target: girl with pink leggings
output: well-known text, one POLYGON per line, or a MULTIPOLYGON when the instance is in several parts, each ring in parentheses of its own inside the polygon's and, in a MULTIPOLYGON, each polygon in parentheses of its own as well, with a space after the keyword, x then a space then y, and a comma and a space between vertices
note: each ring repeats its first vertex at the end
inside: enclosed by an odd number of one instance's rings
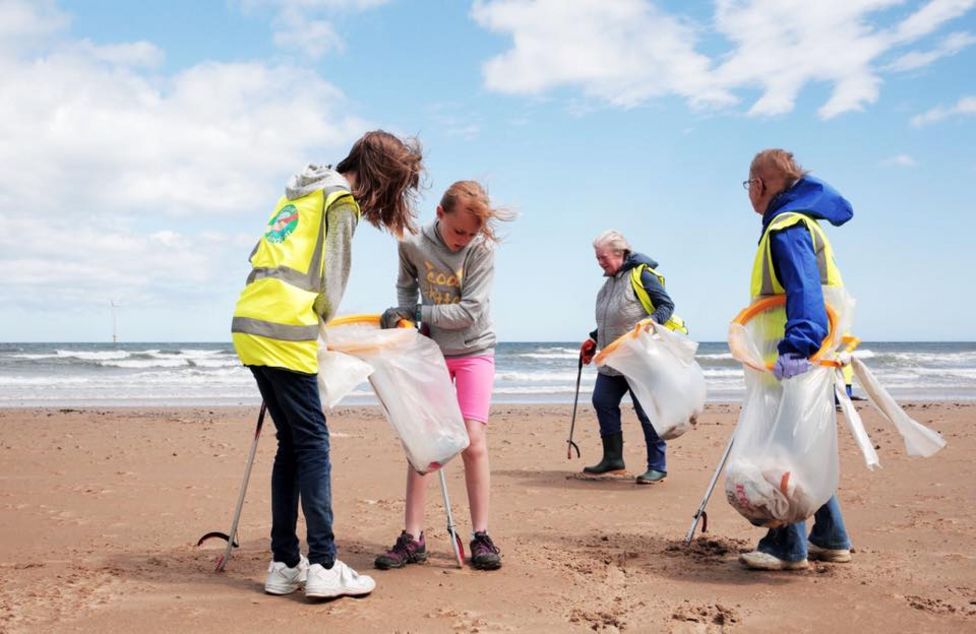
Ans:
MULTIPOLYGON (((399 247, 398 306, 387 310, 382 319, 383 327, 393 327, 401 318, 419 322, 423 331, 439 345, 454 384, 470 442, 462 454, 472 524, 471 563, 475 569, 492 570, 501 567, 499 551, 488 534, 490 472, 486 433, 494 376, 494 348, 496 340, 489 312, 489 298, 494 272, 495 221, 512 219, 508 212, 492 208, 486 192, 476 181, 459 181, 449 187, 437 208, 436 219, 417 234, 401 241, 399 247)), ((384 570, 426 561, 427 555, 423 530, 427 479, 408 466, 404 528, 391 549, 375 558, 375 567, 384 570)))

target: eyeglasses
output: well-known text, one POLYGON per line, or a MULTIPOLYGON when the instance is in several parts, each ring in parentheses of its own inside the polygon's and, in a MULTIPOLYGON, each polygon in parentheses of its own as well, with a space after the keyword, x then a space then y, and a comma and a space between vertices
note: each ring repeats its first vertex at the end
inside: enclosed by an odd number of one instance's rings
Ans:
POLYGON ((742 182, 742 185, 744 189, 748 190, 752 182, 760 182, 762 181, 758 178, 752 178, 746 180, 742 182))

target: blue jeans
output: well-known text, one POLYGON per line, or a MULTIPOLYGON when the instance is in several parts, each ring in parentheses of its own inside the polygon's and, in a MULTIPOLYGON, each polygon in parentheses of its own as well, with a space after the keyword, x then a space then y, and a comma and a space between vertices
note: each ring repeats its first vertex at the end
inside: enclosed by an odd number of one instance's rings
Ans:
POLYGON ((331 473, 329 432, 320 402, 316 376, 271 367, 249 366, 275 425, 278 444, 272 472, 272 517, 271 546, 274 560, 293 567, 300 561, 299 541, 296 532, 299 502, 306 521, 309 562, 331 568, 336 558, 331 501, 331 473))
POLYGON ((625 377, 598 374, 592 397, 592 403, 596 411, 600 427, 601 438, 622 432, 620 403, 624 395, 629 392, 638 418, 641 424, 647 449, 647 468, 666 473, 666 443, 657 434, 636 397, 630 389, 625 377))
MULTIPOLYGON (((829 549, 849 549, 851 545, 843 520, 838 500, 835 494, 814 514, 814 525, 808 540, 818 547, 829 549)), ((799 522, 779 528, 770 529, 765 537, 760 540, 757 550, 786 561, 799 561, 807 558, 807 542, 805 522, 799 522)))

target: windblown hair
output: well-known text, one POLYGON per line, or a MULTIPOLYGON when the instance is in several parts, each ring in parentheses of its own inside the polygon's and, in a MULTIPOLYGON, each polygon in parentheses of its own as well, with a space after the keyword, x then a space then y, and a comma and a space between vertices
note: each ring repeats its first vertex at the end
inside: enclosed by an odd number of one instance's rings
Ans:
POLYGON ((783 176, 787 189, 791 187, 808 172, 802 168, 794 158, 792 153, 782 149, 775 148, 773 149, 766 149, 757 153, 751 163, 750 170, 750 175, 775 173, 783 176))
POLYGON ((593 248, 599 248, 605 245, 618 252, 626 254, 631 253, 631 245, 621 233, 613 229, 610 229, 603 232, 596 237, 593 242, 593 248))
POLYGON ((355 142, 348 155, 335 167, 338 172, 355 172, 356 184, 352 193, 358 204, 365 219, 378 228, 387 230, 400 239, 405 232, 416 233, 415 219, 416 214, 415 205, 423 168, 420 142, 414 138, 403 140, 383 130, 376 130, 367 133, 355 142))
POLYGON ((500 238, 497 234, 497 221, 510 221, 514 219, 516 214, 510 210, 492 207, 487 193, 479 182, 471 180, 454 182, 445 192, 441 199, 440 204, 445 213, 452 213, 458 209, 465 209, 476 216, 480 221, 481 226, 480 233, 486 240, 496 243, 500 242, 500 238))

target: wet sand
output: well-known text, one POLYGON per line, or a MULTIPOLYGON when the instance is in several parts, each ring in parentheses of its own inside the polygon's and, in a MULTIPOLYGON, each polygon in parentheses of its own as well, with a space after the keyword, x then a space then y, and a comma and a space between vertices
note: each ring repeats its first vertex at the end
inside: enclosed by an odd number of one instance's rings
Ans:
MULTIPOLYGON (((404 463, 398 442, 377 408, 341 409, 331 414, 334 507, 340 559, 377 579, 377 590, 368 598, 311 603, 300 593, 281 598, 262 592, 268 559, 270 469, 275 445, 269 421, 261 441, 239 531, 241 546, 221 575, 211 570, 223 543, 194 546, 202 533, 228 530, 255 421, 257 408, 0 410, 0 631, 144 631, 537 632, 781 632, 785 631, 950 632, 976 629, 976 465, 976 403, 911 403, 908 413, 944 434, 949 446, 930 460, 906 457, 897 434, 862 403, 858 406, 881 458, 882 469, 868 472, 843 424, 839 428, 842 471, 839 495, 855 548, 853 564, 818 564, 800 573, 762 573, 742 570, 735 557, 762 536, 724 502, 721 482, 709 506, 709 532, 686 548, 682 540, 738 414, 737 404, 710 404, 697 429, 669 444, 669 478, 657 486, 637 486, 631 480, 581 481, 572 475, 601 457, 593 410, 582 407, 576 431, 583 458, 565 458, 570 406, 495 406, 489 434, 493 483, 492 534, 503 553, 503 569, 488 573, 455 567, 436 479, 431 477, 427 521, 428 564, 383 572, 371 570, 373 557, 392 543, 402 526, 404 463)), ((471 530, 459 461, 446 467, 455 515, 465 536, 471 530)), ((626 461, 635 474, 643 464, 643 443, 635 416, 627 411, 624 422, 626 461)))

